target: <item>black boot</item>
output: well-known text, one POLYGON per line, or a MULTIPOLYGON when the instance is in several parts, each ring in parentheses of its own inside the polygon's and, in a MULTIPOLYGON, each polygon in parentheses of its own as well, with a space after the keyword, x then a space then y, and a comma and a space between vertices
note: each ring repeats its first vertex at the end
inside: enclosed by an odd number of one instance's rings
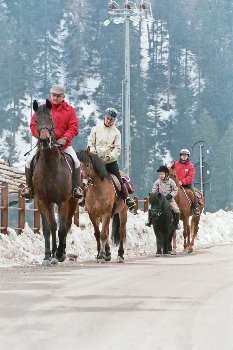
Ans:
POLYGON ((145 224, 146 226, 151 227, 152 222, 151 209, 149 209, 148 212, 148 220, 145 224))
POLYGON ((127 206, 128 206, 129 210, 133 210, 135 203, 134 205, 134 200, 131 198, 130 197, 127 189, 125 184, 123 184, 121 192, 121 195, 127 206))
POLYGON ((21 191, 21 197, 27 198, 28 199, 32 199, 33 197, 34 192, 32 178, 32 172, 30 168, 25 167, 25 169, 26 185, 21 191))
POLYGON ((181 229, 181 227, 179 223, 180 217, 180 213, 178 212, 179 213, 174 213, 175 221, 176 229, 179 230, 181 229))
POLYGON ((80 166, 79 168, 75 168, 73 171, 72 177, 73 195, 74 198, 81 200, 83 199, 83 191, 81 187, 81 171, 80 166))

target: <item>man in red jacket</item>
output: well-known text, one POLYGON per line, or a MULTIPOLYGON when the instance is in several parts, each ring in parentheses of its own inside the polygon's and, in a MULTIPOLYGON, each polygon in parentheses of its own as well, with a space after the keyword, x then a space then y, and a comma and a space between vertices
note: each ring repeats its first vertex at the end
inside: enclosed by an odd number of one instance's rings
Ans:
POLYGON ((193 209, 195 217, 200 215, 198 207, 198 201, 195 192, 193 184, 195 175, 195 168, 193 164, 191 163, 189 159, 190 153, 188 149, 182 149, 180 152, 180 157, 179 161, 176 161, 175 164, 176 175, 177 175, 179 181, 179 185, 185 187, 189 188, 193 193, 194 195, 194 202, 193 209))
MULTIPOLYGON (((53 86, 50 90, 51 93, 50 100, 52 104, 52 113, 54 124, 54 129, 56 137, 56 143, 62 146, 59 148, 73 157, 74 163, 74 168, 72 176, 73 188, 73 197, 81 199, 83 196, 81 186, 80 166, 80 162, 77 157, 76 153, 73 148, 71 144, 72 139, 78 134, 78 118, 75 111, 73 107, 69 105, 65 100, 65 92, 64 87, 60 86, 53 86)), ((27 186, 21 191, 21 195, 26 198, 31 198, 33 194, 33 187, 31 167, 31 162, 38 150, 36 146, 31 152, 26 162, 25 173, 27 186)), ((35 138, 38 138, 37 130, 35 121, 36 117, 36 113, 34 113, 31 120, 30 127, 32 133, 35 138)))

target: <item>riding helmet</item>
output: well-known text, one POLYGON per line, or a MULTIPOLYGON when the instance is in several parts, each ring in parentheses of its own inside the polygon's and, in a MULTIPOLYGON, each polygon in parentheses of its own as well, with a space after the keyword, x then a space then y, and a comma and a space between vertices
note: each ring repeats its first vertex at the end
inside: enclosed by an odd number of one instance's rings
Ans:
POLYGON ((117 118, 118 113, 116 109, 114 108, 107 108, 105 112, 105 116, 106 116, 113 119, 117 118))
POLYGON ((168 170, 167 166, 160 166, 158 170, 156 171, 159 172, 163 172, 168 175, 169 175, 169 168, 168 170))
POLYGON ((189 156, 188 157, 190 156, 190 151, 187 149, 181 149, 180 152, 180 157, 181 155, 181 154, 185 154, 189 156))

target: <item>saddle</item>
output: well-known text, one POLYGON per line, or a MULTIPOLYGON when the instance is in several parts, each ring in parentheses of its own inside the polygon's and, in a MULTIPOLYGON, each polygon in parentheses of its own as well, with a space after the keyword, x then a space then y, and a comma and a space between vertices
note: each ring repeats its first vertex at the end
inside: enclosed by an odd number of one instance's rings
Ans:
MULTIPOLYGON (((190 205, 191 207, 194 202, 194 195, 192 191, 188 188, 185 188, 184 186, 181 186, 182 191, 183 190, 190 205)), ((200 191, 196 188, 195 189, 195 193, 198 200, 198 204, 201 205, 205 204, 204 203, 204 199, 200 191)))
MULTIPOLYGON (((128 176, 124 175, 123 176, 121 171, 121 177, 127 189, 129 194, 131 194, 135 192, 135 189, 132 184, 128 176)), ((111 179, 115 189, 118 195, 121 191, 121 186, 119 181, 115 175, 111 174, 111 179)))
MULTIPOLYGON (((69 168, 71 173, 73 172, 74 166, 74 161, 72 157, 68 154, 63 151, 60 150, 61 154, 66 162, 69 168)), ((37 152, 33 158, 31 162, 31 168, 30 166, 31 172, 33 174, 36 164, 39 158, 39 152, 37 152)))

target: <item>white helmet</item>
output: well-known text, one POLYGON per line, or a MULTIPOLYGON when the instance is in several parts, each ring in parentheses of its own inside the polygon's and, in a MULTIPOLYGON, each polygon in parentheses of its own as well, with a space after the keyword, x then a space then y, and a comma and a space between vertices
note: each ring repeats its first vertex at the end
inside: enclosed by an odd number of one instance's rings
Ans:
POLYGON ((189 158, 190 154, 190 151, 187 149, 181 149, 180 152, 180 157, 182 153, 183 154, 187 154, 189 158))

